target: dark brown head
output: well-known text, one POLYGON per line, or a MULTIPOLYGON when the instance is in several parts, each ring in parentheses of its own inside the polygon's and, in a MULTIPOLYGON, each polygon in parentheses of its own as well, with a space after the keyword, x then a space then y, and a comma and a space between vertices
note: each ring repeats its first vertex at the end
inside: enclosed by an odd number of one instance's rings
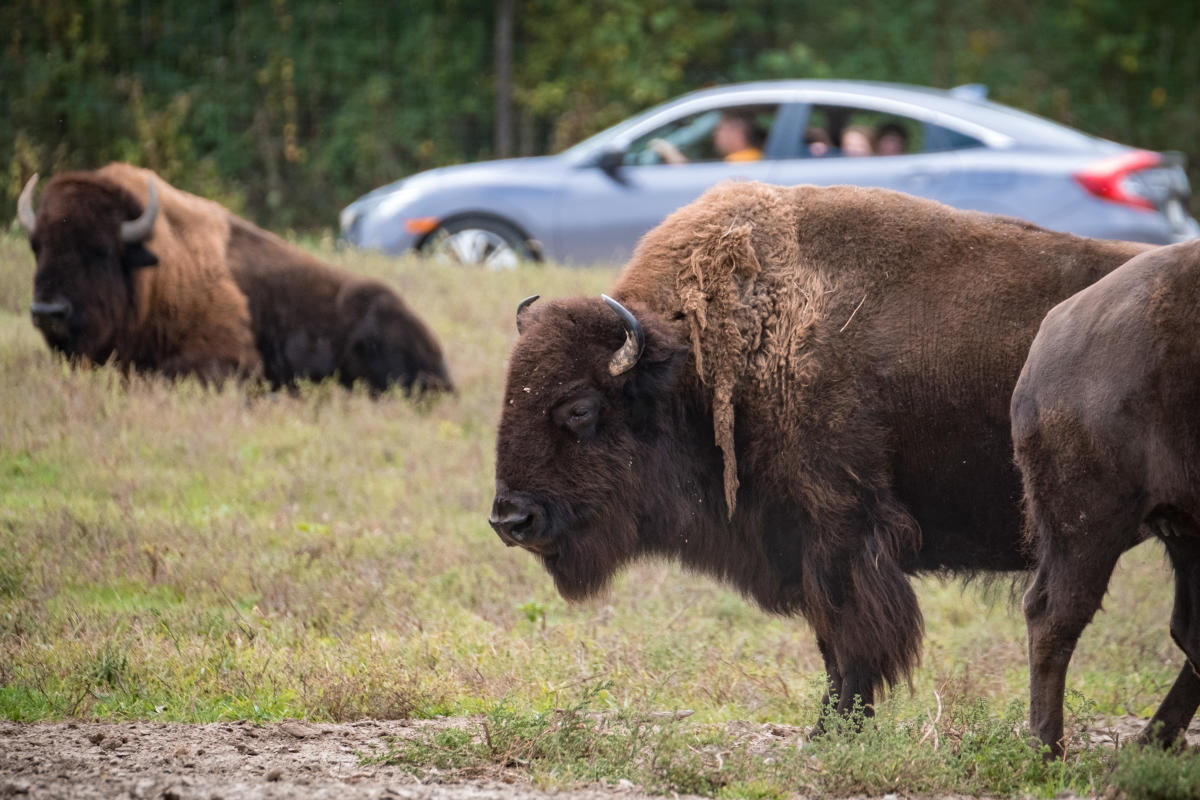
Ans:
POLYGON ((375 393, 384 391, 392 385, 399 385, 407 393, 421 394, 425 392, 453 391, 454 387, 437 340, 424 324, 410 311, 397 294, 388 287, 374 282, 356 283, 345 290, 338 302, 340 320, 351 328, 338 367, 339 379, 347 386, 362 380, 375 393))
POLYGON ((27 233, 37 262, 31 316, 50 347, 70 358, 102 363, 112 355, 121 334, 137 324, 136 272, 157 264, 157 258, 147 247, 159 209, 153 182, 145 209, 128 191, 111 182, 85 173, 65 173, 50 180, 35 213, 32 199, 38 176, 31 177, 19 199, 18 216, 27 233))
POLYGON ((508 546, 521 546, 540 557, 563 597, 579 599, 600 589, 618 568, 645 549, 640 527, 653 515, 669 480, 657 467, 672 448, 676 381, 687 350, 659 316, 634 303, 629 310, 609 299, 574 299, 522 307, 518 320, 521 336, 511 355, 497 442, 496 493, 488 522, 508 546))

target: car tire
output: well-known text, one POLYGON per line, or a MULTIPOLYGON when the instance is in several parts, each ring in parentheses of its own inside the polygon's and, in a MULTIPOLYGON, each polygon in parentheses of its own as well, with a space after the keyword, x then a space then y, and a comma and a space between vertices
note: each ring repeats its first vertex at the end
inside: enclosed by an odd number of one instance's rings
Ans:
POLYGON ((461 217, 444 223, 428 236, 421 247, 422 254, 439 261, 467 266, 475 266, 495 270, 514 269, 524 262, 530 262, 536 259, 532 244, 515 227, 501 220, 485 217, 461 217))

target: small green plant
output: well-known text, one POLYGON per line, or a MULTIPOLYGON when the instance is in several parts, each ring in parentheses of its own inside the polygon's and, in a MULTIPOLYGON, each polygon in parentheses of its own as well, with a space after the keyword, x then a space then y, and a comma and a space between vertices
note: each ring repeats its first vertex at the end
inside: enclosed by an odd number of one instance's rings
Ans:
POLYGON ((516 607, 517 609, 530 623, 541 623, 541 627, 544 629, 546 625, 546 606, 542 603, 532 599, 516 607))
POLYGON ((111 643, 107 643, 102 651, 96 655, 88 673, 87 678, 95 684, 99 684, 112 688, 124 688, 124 680, 129 668, 128 656, 111 643))
POLYGON ((15 554, 5 548, 0 547, 0 598, 16 598, 23 595, 26 576, 26 569, 18 560, 15 554))
POLYGON ((519 712, 506 702, 489 709, 478 722, 478 730, 439 730, 407 740, 391 742, 387 751, 371 758, 377 763, 401 765, 418 774, 430 766, 477 775, 492 769, 523 771, 539 783, 567 786, 580 782, 630 780, 649 791, 756 800, 788 796, 798 791, 816 796, 835 795, 962 792, 981 794, 1053 796, 1064 790, 1092 794, 1109 768, 1110 751, 1084 750, 1065 760, 1044 762, 1041 751, 1028 745, 1021 704, 1012 703, 997 715, 984 700, 959 704, 938 718, 905 716, 898 704, 884 703, 875 717, 868 717, 859 704, 846 715, 830 717, 824 734, 810 740, 749 738, 721 725, 685 724, 673 715, 595 710, 596 700, 609 688, 603 683, 588 688, 570 705, 534 714, 519 712))
POLYGON ((1124 797, 1130 800, 1200 800, 1200 754, 1194 751, 1183 753, 1135 744, 1122 748, 1117 755, 1115 765, 1108 783, 1124 797))

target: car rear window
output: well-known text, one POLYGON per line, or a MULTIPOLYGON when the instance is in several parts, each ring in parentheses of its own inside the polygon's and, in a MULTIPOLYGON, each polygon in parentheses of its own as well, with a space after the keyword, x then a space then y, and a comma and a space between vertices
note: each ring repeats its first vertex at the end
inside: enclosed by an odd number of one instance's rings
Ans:
POLYGON ((963 149, 984 146, 980 140, 950 128, 920 120, 861 107, 832 105, 818 105, 811 108, 804 134, 804 140, 799 150, 802 155, 834 157, 863 155, 884 156, 903 155, 963 149))

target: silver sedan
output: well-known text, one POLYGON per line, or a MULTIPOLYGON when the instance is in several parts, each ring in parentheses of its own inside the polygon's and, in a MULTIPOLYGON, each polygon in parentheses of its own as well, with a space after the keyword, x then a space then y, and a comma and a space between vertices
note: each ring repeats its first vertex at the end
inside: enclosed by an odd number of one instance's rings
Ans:
POLYGON ((509 269, 524 260, 544 259, 573 264, 624 261, 641 235, 720 180, 745 179, 780 184, 849 184, 892 188, 959 207, 1021 217, 1048 228, 1097 237, 1168 243, 1198 236, 1200 229, 1188 211, 1189 187, 1181 154, 1141 150, 1104 140, 985 99, 986 90, 974 85, 946 91, 906 85, 853 81, 788 80, 740 84, 695 92, 643 112, 556 155, 465 164, 422 172, 369 192, 342 211, 342 238, 353 245, 397 254, 416 251, 454 262, 509 269))

